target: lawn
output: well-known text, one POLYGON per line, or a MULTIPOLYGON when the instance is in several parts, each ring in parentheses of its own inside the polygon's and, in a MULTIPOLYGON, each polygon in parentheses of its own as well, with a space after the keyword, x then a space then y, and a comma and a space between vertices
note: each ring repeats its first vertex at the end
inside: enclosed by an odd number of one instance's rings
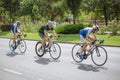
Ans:
MULTIPOLYGON (((100 38, 100 39, 104 39, 105 40, 105 43, 104 43, 105 45, 116 45, 116 46, 120 46, 120 36, 97 35, 99 39, 100 38)), ((80 43, 79 35, 78 34, 59 34, 61 36, 59 40, 56 40, 56 41, 59 41, 59 42, 71 42, 71 43, 80 43)), ((31 40, 41 40, 41 38, 39 36, 38 33, 27 33, 27 37, 25 39, 31 39, 31 40)), ((12 38, 12 36, 10 32, 0 32, 0 37, 4 37, 4 38, 12 38)), ((54 40, 55 40, 55 39, 54 40)))

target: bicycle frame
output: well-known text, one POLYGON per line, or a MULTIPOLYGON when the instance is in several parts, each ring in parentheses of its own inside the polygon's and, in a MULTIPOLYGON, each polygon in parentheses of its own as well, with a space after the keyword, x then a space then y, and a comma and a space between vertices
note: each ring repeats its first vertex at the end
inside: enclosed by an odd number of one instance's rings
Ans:
MULTIPOLYGON (((101 44, 105 41, 103 40, 100 42, 100 40, 96 40, 92 43, 95 43, 90 46, 90 44, 87 44, 91 47, 90 48, 87 53, 88 56, 91 55, 90 51, 94 51, 92 50, 96 48, 97 49, 98 45, 99 47, 100 45, 101 44), (99 41, 99 44, 96 44, 96 41, 99 41)), ((97 54, 97 56, 100 56, 100 54, 97 54)), ((100 51, 98 50, 96 50, 96 51, 100 51)), ((101 52, 96 52, 99 53, 101 52)), ((85 54, 86 54, 86 53, 85 52, 85 54)))

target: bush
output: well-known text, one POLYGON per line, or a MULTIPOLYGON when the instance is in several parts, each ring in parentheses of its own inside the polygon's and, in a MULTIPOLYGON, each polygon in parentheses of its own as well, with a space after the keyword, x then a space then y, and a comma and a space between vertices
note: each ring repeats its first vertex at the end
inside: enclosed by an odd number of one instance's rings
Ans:
POLYGON ((4 31, 10 31, 12 24, 2 24, 1 26, 1 30, 4 31))
POLYGON ((41 26, 40 22, 39 25, 37 22, 36 24, 28 23, 30 24, 22 25, 24 31, 27 32, 38 32, 38 31, 41 26))
POLYGON ((115 36, 120 34, 118 33, 120 30, 120 24, 118 23, 112 23, 108 25, 108 31, 112 32, 112 34, 110 35, 115 36))
POLYGON ((55 31, 59 34, 74 34, 79 33, 79 30, 84 29, 82 28, 89 27, 91 25, 89 24, 84 25, 82 24, 64 24, 66 25, 57 26, 55 29, 55 31))

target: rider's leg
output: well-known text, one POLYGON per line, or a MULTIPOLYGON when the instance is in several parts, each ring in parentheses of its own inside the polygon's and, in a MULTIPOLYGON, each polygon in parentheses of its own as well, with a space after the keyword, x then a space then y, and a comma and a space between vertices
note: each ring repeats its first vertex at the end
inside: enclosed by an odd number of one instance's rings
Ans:
POLYGON ((93 37, 92 39, 89 35, 88 38, 85 39, 89 42, 90 42, 90 47, 92 45, 93 37))
POLYGON ((46 42, 47 42, 47 38, 44 38, 42 41, 42 47, 44 47, 46 42))
POLYGON ((15 32, 11 30, 11 33, 13 37, 13 47, 15 45, 16 37, 14 33, 15 32))
MULTIPOLYGON (((83 43, 83 47, 81 51, 80 52, 81 54, 85 51, 88 44, 85 42, 83 43)), ((93 37, 92 39, 89 35, 88 38, 85 39, 89 42, 90 42, 90 47, 92 45, 91 42, 93 41, 93 37)))
POLYGON ((84 35, 80 35, 80 38, 83 44, 82 47, 83 48, 79 51, 81 52, 76 53, 79 54, 80 59, 83 59, 83 55, 85 55, 83 53, 85 50, 87 46, 86 40, 84 35))
POLYGON ((84 44, 83 42, 83 46, 80 52, 81 55, 84 55, 84 53, 83 53, 86 49, 87 45, 86 41, 84 44))

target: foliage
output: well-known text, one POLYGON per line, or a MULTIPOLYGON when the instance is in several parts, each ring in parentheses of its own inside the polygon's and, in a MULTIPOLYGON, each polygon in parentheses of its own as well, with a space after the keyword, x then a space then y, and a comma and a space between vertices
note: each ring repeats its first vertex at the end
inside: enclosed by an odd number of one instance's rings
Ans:
POLYGON ((82 3, 82 9, 88 11, 86 12, 91 12, 91 11, 95 13, 95 15, 94 19, 97 20, 95 19, 100 19, 100 17, 104 16, 104 19, 107 26, 109 20, 114 20, 116 18, 118 22, 118 17, 119 19, 120 15, 118 15, 120 7, 119 3, 120 5, 120 0, 83 0, 82 3))
POLYGON ((82 24, 64 24, 66 25, 57 26, 55 29, 56 32, 60 34, 72 34, 79 33, 79 30, 84 28, 84 25, 82 24))
POLYGON ((33 24, 34 23, 28 23, 30 24, 22 25, 24 31, 27 32, 38 32, 39 28, 41 27, 41 23, 37 23, 33 24))
POLYGON ((118 32, 120 32, 120 24, 114 23, 110 23, 108 26, 108 30, 113 33, 111 35, 113 36, 120 35, 118 32))
MULTIPOLYGON (((13 22, 19 19, 21 21, 23 20, 18 18, 25 16, 24 17, 28 18, 29 15, 30 17, 29 22, 30 20, 35 21, 39 21, 43 22, 44 19, 46 23, 47 20, 61 20, 61 21, 66 19, 66 15, 71 14, 72 14, 73 17, 71 21, 71 23, 74 18, 74 22, 80 20, 82 21, 87 20, 93 20, 94 18, 95 22, 97 20, 106 20, 106 26, 108 22, 109 24, 109 21, 116 20, 119 22, 120 17, 119 12, 120 14, 120 0, 0 0, 0 16, 2 16, 5 18, 3 19, 0 18, 1 23, 2 22, 8 22, 13 21, 13 22), (92 15, 90 14, 91 12, 92 14, 92 15)), ((27 20, 26 22, 28 22, 27 20)))
POLYGON ((24 15, 30 15, 32 13, 32 9, 34 5, 34 4, 33 0, 22 0, 21 4, 20 2, 20 6, 21 14, 24 15))
POLYGON ((19 15, 20 5, 20 1, 22 0, 0 0, 2 1, 2 5, 1 5, 3 9, 4 7, 4 11, 7 11, 9 13, 10 21, 11 22, 15 20, 15 17, 19 15))
POLYGON ((76 17, 77 17, 80 5, 80 4, 82 0, 66 0, 66 3, 68 7, 69 10, 70 8, 70 10, 73 15, 74 25, 76 23, 75 20, 76 22, 76 17))

